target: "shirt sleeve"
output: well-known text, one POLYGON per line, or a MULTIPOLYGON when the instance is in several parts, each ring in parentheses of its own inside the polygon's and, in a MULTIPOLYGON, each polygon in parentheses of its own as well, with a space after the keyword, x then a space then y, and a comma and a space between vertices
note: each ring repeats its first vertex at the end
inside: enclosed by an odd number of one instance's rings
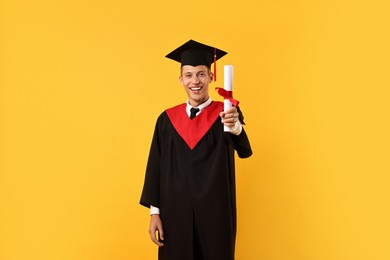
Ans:
POLYGON ((152 205, 159 207, 159 197, 160 175, 160 132, 159 130, 161 126, 162 122, 162 114, 157 121, 153 137, 146 169, 144 185, 143 190, 141 195, 140 204, 148 208, 152 205))
POLYGON ((151 205, 150 208, 150 215, 159 214, 160 214, 160 209, 157 207, 155 207, 151 205))
MULTIPOLYGON (((240 132, 238 133, 239 134, 230 132, 229 135, 228 135, 234 148, 237 152, 239 157, 242 158, 247 158, 251 156, 252 155, 252 151, 250 143, 244 128, 243 129, 243 125, 245 125, 243 115, 239 107, 237 107, 239 114, 239 120, 236 122, 240 122, 241 128, 240 132)), ((236 128, 237 124, 233 127, 236 128)))
POLYGON ((234 134, 235 135, 240 135, 242 130, 242 125, 240 121, 238 120, 237 120, 234 126, 234 127, 231 128, 230 133, 234 134))

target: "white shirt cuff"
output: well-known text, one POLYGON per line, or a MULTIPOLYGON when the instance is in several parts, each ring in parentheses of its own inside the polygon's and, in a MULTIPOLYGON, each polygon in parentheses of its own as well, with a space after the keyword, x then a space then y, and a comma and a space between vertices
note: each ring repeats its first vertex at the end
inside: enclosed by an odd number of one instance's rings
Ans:
POLYGON ((150 206, 150 215, 156 214, 160 214, 160 209, 151 205, 150 206))
POLYGON ((240 135, 242 131, 242 125, 240 121, 238 120, 237 120, 234 127, 231 128, 230 133, 234 134, 235 135, 240 135))

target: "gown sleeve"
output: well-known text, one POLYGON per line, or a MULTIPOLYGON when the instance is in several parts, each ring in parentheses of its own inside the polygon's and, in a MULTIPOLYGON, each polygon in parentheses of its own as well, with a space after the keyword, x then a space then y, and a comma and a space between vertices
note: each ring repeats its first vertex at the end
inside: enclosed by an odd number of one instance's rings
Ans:
MULTIPOLYGON (((252 151, 250 143, 247 135, 243 127, 242 130, 240 134, 239 135, 229 134, 231 133, 226 133, 233 147, 237 152, 238 156, 241 158, 247 158, 251 156, 252 155, 252 151)), ((242 125, 245 125, 243 115, 239 107, 237 107, 237 109, 239 113, 239 119, 242 125)))
POLYGON ((148 159, 143 190, 141 195, 140 204, 146 207, 150 207, 152 205, 156 207, 160 206, 159 194, 160 188, 160 152, 159 129, 159 123, 161 116, 160 117, 156 124, 153 137, 148 159))

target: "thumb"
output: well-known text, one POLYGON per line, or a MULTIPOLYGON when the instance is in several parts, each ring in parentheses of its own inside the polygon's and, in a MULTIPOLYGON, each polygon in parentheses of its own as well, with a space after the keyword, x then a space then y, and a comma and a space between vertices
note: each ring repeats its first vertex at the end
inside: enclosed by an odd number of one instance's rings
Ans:
POLYGON ((161 228, 158 232, 160 235, 160 239, 163 240, 164 240, 164 232, 161 228))
POLYGON ((164 234, 163 229, 161 225, 159 225, 158 228, 159 235, 161 240, 164 240, 164 234))

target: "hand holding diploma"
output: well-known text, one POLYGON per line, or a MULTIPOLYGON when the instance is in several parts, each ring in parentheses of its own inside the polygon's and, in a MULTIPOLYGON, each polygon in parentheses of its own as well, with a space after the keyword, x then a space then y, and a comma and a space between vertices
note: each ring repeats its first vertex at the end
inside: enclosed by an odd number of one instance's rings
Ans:
POLYGON ((229 131, 227 131, 227 132, 230 132, 230 129, 234 127, 236 123, 239 119, 239 114, 236 107, 232 107, 220 113, 221 121, 224 125, 224 126, 226 130, 226 127, 229 131))
POLYGON ((233 80, 233 65, 224 65, 224 89, 217 88, 220 95, 224 97, 224 112, 220 113, 221 120, 224 125, 224 132, 231 132, 236 123, 239 119, 238 118, 239 113, 237 111, 237 107, 239 102, 233 98, 232 84, 233 80))

